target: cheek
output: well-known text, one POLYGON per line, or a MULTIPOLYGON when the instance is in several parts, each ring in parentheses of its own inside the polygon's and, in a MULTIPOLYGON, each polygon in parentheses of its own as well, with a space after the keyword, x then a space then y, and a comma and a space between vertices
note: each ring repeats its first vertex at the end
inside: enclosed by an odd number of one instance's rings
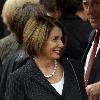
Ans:
POLYGON ((46 54, 44 55, 49 55, 51 51, 51 46, 45 45, 42 50, 43 52, 42 53, 46 54))

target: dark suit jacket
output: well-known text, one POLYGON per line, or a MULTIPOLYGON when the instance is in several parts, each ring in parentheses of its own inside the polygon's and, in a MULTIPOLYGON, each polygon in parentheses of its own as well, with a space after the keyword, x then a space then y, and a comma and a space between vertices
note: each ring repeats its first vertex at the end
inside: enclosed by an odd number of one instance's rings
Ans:
POLYGON ((64 51, 63 55, 69 58, 75 59, 81 61, 82 58, 85 50, 87 46, 88 42, 88 37, 90 33, 92 30, 92 29, 89 23, 88 23, 84 21, 79 17, 73 14, 74 15, 69 15, 65 14, 67 15, 63 15, 60 20, 60 21, 64 28, 66 33, 68 33, 67 37, 68 36, 67 46, 64 51))
POLYGON ((61 96, 52 86, 43 75, 36 65, 32 58, 28 61, 27 65, 24 66, 12 73, 8 79, 8 81, 6 90, 5 99, 3 100, 86 100, 87 97, 85 93, 86 93, 83 87, 83 76, 82 72, 83 72, 81 68, 76 66, 78 65, 78 64, 74 62, 73 64, 69 59, 65 60, 63 58, 62 62, 64 66, 64 83, 63 92, 61 96), (75 68, 73 66, 74 64, 77 68, 75 68))
MULTIPOLYGON (((100 81, 100 48, 99 50, 92 66, 92 68, 90 74, 89 81, 88 79, 88 84, 90 84, 94 83, 98 81, 100 81)), ((89 42, 86 50, 82 60, 83 67, 84 67, 87 55, 92 45, 93 40, 96 32, 94 31, 96 30, 93 30, 90 35, 89 40, 89 42)))

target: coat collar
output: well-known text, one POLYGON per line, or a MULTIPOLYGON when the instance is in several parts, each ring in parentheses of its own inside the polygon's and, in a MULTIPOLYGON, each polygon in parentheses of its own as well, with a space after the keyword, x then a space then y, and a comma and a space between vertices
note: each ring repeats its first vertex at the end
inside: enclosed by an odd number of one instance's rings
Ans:
POLYGON ((87 55, 90 49, 95 35, 96 31, 95 28, 91 33, 88 40, 88 44, 84 54, 82 60, 81 60, 83 67, 84 67, 87 55))
POLYGON ((54 87, 50 84, 49 80, 48 82, 47 80, 37 66, 35 62, 31 57, 29 61, 28 60, 29 66, 28 67, 29 71, 28 69, 28 74, 26 75, 29 75, 31 82, 34 81, 38 83, 40 85, 47 89, 51 92, 52 92, 57 95, 60 96, 60 94, 54 89, 56 88, 52 88, 54 87))

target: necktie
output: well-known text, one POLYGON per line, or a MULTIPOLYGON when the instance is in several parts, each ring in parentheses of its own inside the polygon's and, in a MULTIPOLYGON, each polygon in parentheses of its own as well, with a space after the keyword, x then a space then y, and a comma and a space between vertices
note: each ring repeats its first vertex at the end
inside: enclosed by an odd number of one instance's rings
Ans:
POLYGON ((85 86, 87 86, 90 73, 92 66, 93 63, 95 58, 97 48, 99 41, 99 33, 97 31, 94 38, 94 42, 93 46, 90 57, 88 64, 87 69, 85 76, 85 80, 84 78, 85 82, 85 86))

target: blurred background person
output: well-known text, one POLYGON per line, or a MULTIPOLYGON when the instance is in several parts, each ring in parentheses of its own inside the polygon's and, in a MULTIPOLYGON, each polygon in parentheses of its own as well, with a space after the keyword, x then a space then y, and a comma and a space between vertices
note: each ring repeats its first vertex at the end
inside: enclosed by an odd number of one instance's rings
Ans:
POLYGON ((82 84, 83 80, 82 67, 78 67, 79 62, 78 64, 77 62, 73 60, 67 59, 61 57, 62 51, 63 53, 64 46, 67 43, 65 38, 67 34, 68 33, 65 33, 60 23, 54 19, 50 17, 44 16, 37 16, 29 19, 25 26, 23 35, 24 35, 23 43, 26 53, 30 56, 27 64, 24 66, 11 73, 8 79, 7 88, 5 98, 4 100, 52 100, 73 100, 74 97, 74 100, 87 100, 86 98, 85 91, 82 84))
POLYGON ((60 0, 40 0, 40 4, 42 4, 47 12, 47 15, 52 17, 58 20, 61 16, 60 4, 60 0))
MULTIPOLYGON (((61 22, 66 32, 68 32, 68 44, 63 54, 63 56, 69 57, 70 58, 75 59, 79 61, 81 61, 82 58, 85 50, 88 43, 88 38, 90 31, 91 33, 92 28, 89 23, 88 23, 81 18, 78 12, 79 12, 80 8, 81 5, 82 7, 82 0, 61 0, 60 7, 62 14, 61 19, 60 17, 60 22, 61 22)), ((83 11, 80 11, 80 13, 83 17, 84 15, 83 11)))
POLYGON ((82 20, 87 22, 88 21, 88 17, 86 9, 84 7, 84 3, 81 3, 79 8, 78 9, 76 13, 76 15, 78 15, 82 20))
MULTIPOLYGON (((14 12, 16 8, 17 7, 24 4, 24 3, 28 1, 26 0, 20 0, 22 1, 16 0, 17 1, 11 0, 7 0, 4 5, 2 13, 2 16, 3 20, 7 26, 8 30, 9 28, 10 33, 11 34, 6 37, 0 40, 0 56, 2 63, 2 64, 6 64, 7 62, 6 61, 13 53, 14 55, 14 51, 15 53, 19 45, 17 38, 16 40, 16 35, 19 36, 19 38, 23 39, 21 38, 23 37, 18 35, 20 35, 23 33, 20 32, 20 33, 17 34, 15 30, 14 33, 11 26, 12 20, 13 22, 12 17, 14 12)), ((18 27, 18 28, 19 30, 17 30, 18 32, 20 30, 20 31, 22 31, 22 30, 19 29, 22 29, 20 28, 22 27, 18 27)), ((34 3, 34 0, 31 1, 32 0, 28 0, 30 1, 34 3)), ((13 27, 16 28, 16 27, 17 26, 13 27)))
POLYGON ((31 3, 24 0, 23 2, 18 0, 19 2, 20 3, 16 4, 17 0, 15 1, 9 2, 10 0, 4 5, 3 14, 3 15, 6 20, 6 22, 8 26, 11 33, 10 35, 5 38, 1 40, 0 45, 0 49, 1 59, 3 66, 2 65, 2 70, 0 70, 1 74, 2 73, 0 77, 1 77, 0 88, 0 99, 3 100, 3 98, 5 90, 6 82, 7 78, 11 72, 12 72, 24 64, 26 64, 22 62, 26 62, 26 61, 28 57, 24 52, 23 47, 23 31, 25 24, 30 17, 33 16, 40 15, 44 15, 45 13, 44 9, 43 8, 40 4, 34 4, 34 2, 31 2, 31 3), (11 7, 12 9, 13 7, 12 11, 6 10, 11 7), (9 15, 8 13, 9 11, 9 15))

